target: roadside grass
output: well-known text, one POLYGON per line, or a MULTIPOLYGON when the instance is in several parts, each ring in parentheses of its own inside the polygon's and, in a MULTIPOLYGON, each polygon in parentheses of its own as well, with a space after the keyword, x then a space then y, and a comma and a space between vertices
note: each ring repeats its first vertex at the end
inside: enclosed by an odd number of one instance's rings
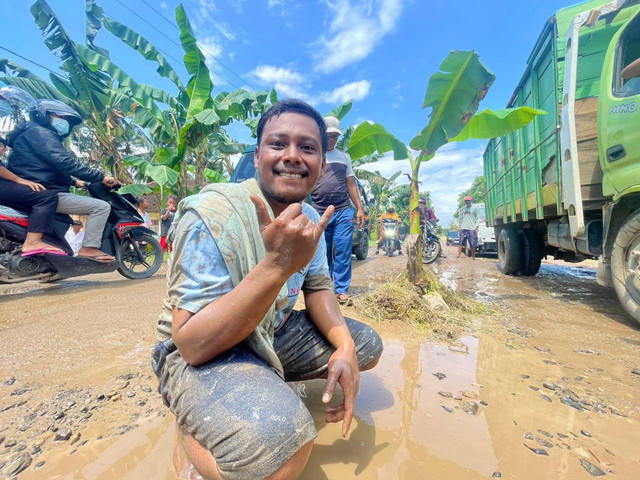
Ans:
POLYGON ((409 282, 407 274, 402 274, 395 279, 382 283, 364 295, 354 298, 355 307, 363 317, 374 322, 400 321, 410 325, 419 327, 420 331, 430 338, 447 341, 458 338, 468 332, 477 330, 482 327, 484 318, 491 316, 494 312, 491 308, 473 299, 452 290, 442 284, 434 277, 430 288, 424 296, 409 282), (439 294, 450 309, 435 310, 429 306, 428 295, 439 294))

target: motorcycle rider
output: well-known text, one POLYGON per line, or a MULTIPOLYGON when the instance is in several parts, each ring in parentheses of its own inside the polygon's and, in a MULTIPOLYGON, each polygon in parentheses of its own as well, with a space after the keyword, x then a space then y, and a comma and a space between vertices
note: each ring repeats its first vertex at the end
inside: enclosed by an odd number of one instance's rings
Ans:
MULTIPOLYGON (((12 173, 0 162, 0 204, 16 209, 29 211, 29 224, 27 234, 21 249, 22 256, 44 253, 59 255, 67 255, 64 251, 43 241, 43 235, 52 232, 52 225, 51 219, 55 214, 58 204, 58 197, 55 191, 47 190, 41 184, 24 179, 12 173)), ((0 118, 10 116, 17 110, 33 102, 33 98, 27 93, 16 87, 2 87, 0 91, 0 118)), ((0 156, 6 152, 6 140, 0 137, 0 156)))
POLYGON ((422 224, 424 220, 437 221, 435 214, 432 208, 428 206, 426 197, 419 197, 419 209, 421 222, 422 224))
POLYGON ((57 193, 58 203, 57 212, 78 215, 88 215, 83 243, 78 256, 102 262, 116 261, 114 257, 103 252, 99 248, 101 244, 103 231, 110 212, 110 205, 105 201, 86 196, 73 195, 68 190, 73 185, 82 189, 86 182, 101 182, 110 187, 117 183, 116 179, 85 166, 76 161, 63 145, 62 140, 70 135, 72 129, 83 121, 80 114, 64 103, 56 100, 39 99, 30 113, 31 121, 20 124, 9 134, 8 143, 13 150, 9 158, 8 167, 11 172, 28 180, 39 183, 47 189, 57 193))
MULTIPOLYGON (((383 238, 382 234, 383 226, 383 221, 390 219, 396 221, 399 227, 401 221, 399 216, 396 212, 393 204, 389 204, 386 208, 386 210, 378 219, 378 227, 377 236, 378 234, 376 249, 375 254, 378 255, 383 243, 383 238)), ((403 254, 400 241, 396 238, 395 244, 400 256, 403 254)))

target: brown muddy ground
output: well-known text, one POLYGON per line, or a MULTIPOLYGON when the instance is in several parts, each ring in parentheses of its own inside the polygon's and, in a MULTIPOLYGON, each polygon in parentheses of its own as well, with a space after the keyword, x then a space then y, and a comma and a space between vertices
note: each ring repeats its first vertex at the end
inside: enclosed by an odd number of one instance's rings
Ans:
MULTIPOLYGON (((495 259, 454 259, 452 249, 446 249, 447 256, 434 269, 446 284, 491 305, 497 312, 451 346, 426 340, 423 331, 411 326, 388 322, 375 325, 385 339, 385 352, 377 369, 362 375, 356 418, 349 439, 341 439, 338 425, 324 425, 320 397, 323 381, 292 384, 313 413, 319 435, 302 479, 310 480, 342 478, 377 479, 585 479, 600 473, 620 479, 640 478, 640 375, 631 372, 640 368, 640 331, 626 318, 612 292, 596 285, 593 264, 572 266, 547 261, 536 278, 506 277, 497 272, 495 259)), ((0 472, 17 457, 31 463, 17 479, 177 479, 171 464, 173 421, 160 402, 148 363, 149 348, 153 341, 155 319, 163 294, 164 276, 133 282, 115 274, 71 280, 54 285, 26 284, 0 289, 0 472)), ((372 257, 354 264, 354 290, 355 294, 403 271, 405 258, 372 257)), ((358 312, 349 307, 344 314, 358 318, 358 312)))

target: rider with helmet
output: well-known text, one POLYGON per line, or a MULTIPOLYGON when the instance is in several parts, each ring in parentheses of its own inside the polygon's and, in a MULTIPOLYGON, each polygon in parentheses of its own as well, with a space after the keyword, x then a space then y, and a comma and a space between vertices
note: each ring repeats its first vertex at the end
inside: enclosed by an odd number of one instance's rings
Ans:
MULTIPOLYGON (((17 176, 9 170, 0 161, 0 204, 15 209, 29 211, 29 223, 26 238, 21 248, 22 256, 44 253, 60 255, 67 255, 64 251, 43 241, 42 236, 52 232, 53 226, 51 219, 55 214, 58 204, 57 192, 45 189, 43 185, 17 176)), ((0 88, 0 117, 19 116, 21 108, 31 107, 34 101, 28 93, 16 87, 9 86, 0 88)), ((0 155, 4 154, 6 147, 6 140, 0 137, 0 155)))
POLYGON ((426 197, 419 197, 419 209, 421 225, 425 220, 434 221, 438 221, 432 208, 428 206, 426 197))
POLYGON ((102 173, 87 167, 76 161, 63 145, 62 140, 68 136, 73 128, 83 122, 80 114, 64 103, 56 100, 41 99, 36 102, 30 114, 31 121, 19 125, 9 134, 8 143, 13 150, 9 157, 8 167, 13 173, 31 181, 40 183, 48 190, 56 192, 58 197, 57 213, 88 215, 83 243, 77 256, 90 258, 97 261, 110 262, 116 259, 100 250, 103 230, 110 213, 110 206, 107 202, 90 197, 71 194, 68 189, 73 185, 80 188, 84 187, 84 182, 101 182, 109 187, 117 183, 115 178, 106 176, 102 173))
MULTIPOLYGON (((379 216, 378 221, 377 242, 375 254, 379 254, 379 251, 382 246, 383 242, 382 229, 383 221, 389 219, 396 221, 399 226, 401 221, 399 216, 396 212, 393 204, 389 204, 386 208, 386 210, 383 214, 379 216)), ((401 246, 400 241, 396 239, 396 247, 399 252, 399 255, 402 255, 401 246)))

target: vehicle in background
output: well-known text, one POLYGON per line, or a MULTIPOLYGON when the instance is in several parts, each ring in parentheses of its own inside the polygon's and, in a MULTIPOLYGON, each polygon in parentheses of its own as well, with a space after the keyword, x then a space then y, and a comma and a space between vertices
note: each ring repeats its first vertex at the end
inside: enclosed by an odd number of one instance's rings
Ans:
MULTIPOLYGON (((352 252, 358 260, 363 260, 367 257, 369 248, 369 241, 371 230, 370 214, 371 210, 369 202, 363 187, 356 177, 357 185, 361 203, 365 212, 365 225, 361 228, 355 227, 352 239, 352 252)), ((235 183, 239 183, 248 179, 257 177, 257 173, 254 166, 254 157, 255 145, 248 147, 238 162, 230 178, 230 182, 235 183)), ((356 222, 355 213, 354 214, 354 222, 356 222)))
POLYGON ((439 237, 437 233, 437 220, 425 220, 424 225, 421 226, 422 232, 421 231, 422 243, 422 262, 426 264, 432 263, 440 257, 442 250, 439 237))
POLYGON ((392 257, 394 252, 398 248, 399 244, 398 234, 399 222, 390 218, 386 218, 382 220, 381 230, 382 234, 382 247, 387 256, 392 257))
POLYGON ((623 306, 636 321, 640 322, 640 134, 640 78, 622 79, 622 70, 640 57, 640 4, 636 1, 615 0, 610 2, 593 0, 557 11, 546 23, 527 62, 526 70, 507 106, 514 107, 524 105, 545 110, 549 114, 537 116, 529 125, 506 136, 491 139, 484 153, 484 173, 486 181, 486 212, 488 225, 495 227, 500 269, 507 274, 536 275, 544 255, 574 263, 589 258, 599 258, 598 283, 613 286, 623 306))
MULTIPOLYGON (((495 229, 487 224, 485 213, 485 207, 484 203, 475 204, 481 216, 478 229, 476 254, 497 254, 497 246, 495 233, 495 229)), ((467 256, 471 256, 470 249, 465 245, 465 253, 467 256)))
POLYGON ((455 246, 459 245, 460 235, 459 237, 459 232, 456 230, 452 230, 448 232, 446 239, 446 245, 449 246, 455 246))

